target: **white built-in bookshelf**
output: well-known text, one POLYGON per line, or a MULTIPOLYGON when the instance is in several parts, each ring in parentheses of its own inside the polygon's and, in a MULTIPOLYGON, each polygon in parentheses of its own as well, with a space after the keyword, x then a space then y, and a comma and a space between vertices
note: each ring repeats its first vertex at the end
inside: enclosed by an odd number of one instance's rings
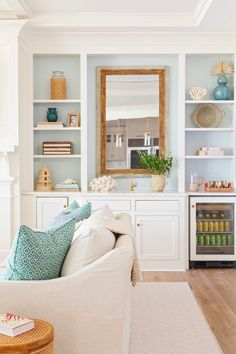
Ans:
MULTIPOLYGON (((33 148, 34 184, 39 170, 45 164, 51 172, 54 185, 68 178, 71 178, 81 183, 81 127, 67 127, 67 119, 68 113, 81 113, 81 98, 80 55, 70 55, 49 54, 45 55, 34 55, 33 58, 33 148), (63 71, 66 79, 67 95, 66 99, 62 100, 60 99, 56 100, 50 98, 50 83, 52 72, 56 70, 63 71), (73 150, 71 155, 43 155, 42 144, 46 141, 54 142, 61 141, 71 141, 73 150), (51 107, 56 107, 58 114, 58 122, 63 122, 64 127, 60 128, 48 127, 47 128, 37 127, 38 122, 47 121, 47 109, 51 107)), ((80 121, 84 118, 80 116, 80 121)))
MULTIPOLYGON (((185 185, 186 191, 190 180, 190 174, 196 172, 197 176, 203 176, 205 182, 215 180, 224 180, 234 182, 235 178, 234 168, 235 164, 235 103, 234 99, 228 100, 215 100, 213 96, 213 91, 217 84, 217 76, 212 75, 212 69, 215 63, 223 60, 229 62, 234 63, 234 58, 233 54, 187 54, 185 58, 185 185), (215 105, 218 109, 222 111, 222 120, 218 127, 197 127, 192 118, 193 112, 198 106, 206 103, 215 105), (196 155, 196 151, 202 146, 209 147, 219 147, 224 150, 224 156, 200 156, 196 155), (193 87, 202 87, 207 89, 207 94, 202 100, 192 100, 189 94, 189 90, 193 87)), ((229 81, 228 85, 233 89, 234 85, 234 74, 228 75, 229 81)))

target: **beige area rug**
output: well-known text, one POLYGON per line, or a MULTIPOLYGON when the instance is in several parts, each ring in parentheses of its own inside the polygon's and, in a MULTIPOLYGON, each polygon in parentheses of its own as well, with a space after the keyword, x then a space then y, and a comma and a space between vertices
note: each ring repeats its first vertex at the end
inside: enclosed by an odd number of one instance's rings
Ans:
POLYGON ((223 353, 204 316, 188 284, 189 283, 138 283, 136 287, 132 290, 133 303, 132 308, 132 322, 131 335, 130 354, 221 354, 223 353))

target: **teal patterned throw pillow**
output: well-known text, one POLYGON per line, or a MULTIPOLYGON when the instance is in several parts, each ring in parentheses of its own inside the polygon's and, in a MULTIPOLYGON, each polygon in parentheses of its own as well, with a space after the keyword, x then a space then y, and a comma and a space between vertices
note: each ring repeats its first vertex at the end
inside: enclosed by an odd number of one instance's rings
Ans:
POLYGON ((19 231, 14 241, 5 271, 2 279, 9 280, 36 280, 51 279, 59 277, 64 260, 70 246, 73 237, 75 226, 75 220, 71 218, 71 220, 57 228, 44 231, 33 230, 24 225, 20 226, 19 231))
POLYGON ((68 221, 75 218, 76 222, 78 222, 83 220, 89 217, 91 213, 91 202, 89 202, 85 204, 80 207, 78 203, 74 200, 69 206, 61 211, 57 216, 52 219, 48 226, 48 228, 53 228, 57 227, 62 224, 63 224, 68 221))

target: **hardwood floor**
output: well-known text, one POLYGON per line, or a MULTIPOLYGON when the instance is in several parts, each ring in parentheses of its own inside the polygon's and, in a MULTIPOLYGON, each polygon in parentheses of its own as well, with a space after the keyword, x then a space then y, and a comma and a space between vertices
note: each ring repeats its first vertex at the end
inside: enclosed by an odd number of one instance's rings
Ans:
POLYGON ((184 272, 144 272, 144 280, 148 282, 183 282, 187 281, 192 289, 197 300, 209 324, 225 354, 236 354, 236 269, 197 269, 184 272))

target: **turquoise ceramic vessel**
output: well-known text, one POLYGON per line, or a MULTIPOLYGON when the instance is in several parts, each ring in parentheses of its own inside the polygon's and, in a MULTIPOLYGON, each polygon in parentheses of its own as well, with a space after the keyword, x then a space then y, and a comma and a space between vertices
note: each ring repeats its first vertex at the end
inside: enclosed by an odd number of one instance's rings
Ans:
POLYGON ((47 118, 48 122, 56 122, 58 118, 58 115, 57 108, 48 108, 47 113, 47 118))
POLYGON ((214 89, 213 94, 214 99, 217 100, 230 100, 232 97, 232 91, 230 87, 228 86, 227 85, 228 80, 226 76, 224 75, 220 75, 217 79, 218 86, 214 89))

